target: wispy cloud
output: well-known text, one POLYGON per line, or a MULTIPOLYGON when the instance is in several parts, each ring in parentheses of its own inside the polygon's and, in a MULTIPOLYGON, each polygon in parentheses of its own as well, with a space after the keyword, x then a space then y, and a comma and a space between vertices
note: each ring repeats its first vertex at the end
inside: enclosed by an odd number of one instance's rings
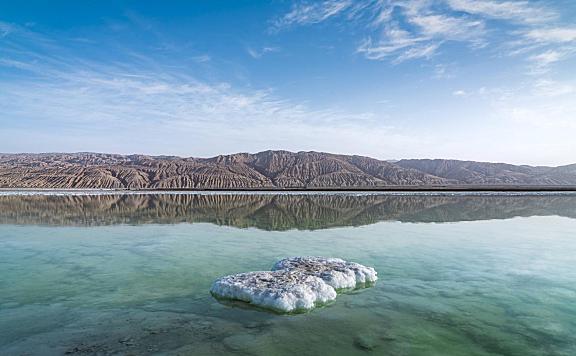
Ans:
POLYGON ((529 53, 528 59, 531 63, 531 74, 543 74, 548 72, 553 64, 570 58, 576 54, 576 28, 550 27, 542 28, 527 30, 522 33, 523 38, 516 43, 516 51, 522 54, 529 53))
POLYGON ((545 50, 544 52, 538 53, 530 56, 528 59, 532 64, 531 69, 532 74, 540 75, 546 73, 550 70, 550 66, 566 58, 569 54, 569 52, 562 50, 545 50))
MULTIPOLYGON (((548 79, 539 79, 534 85, 533 91, 536 96, 541 97, 553 97, 576 94, 576 85, 572 83, 566 82, 561 82, 548 79)), ((575 126, 576 124, 576 120, 574 120, 575 126)), ((576 108, 576 105, 573 106, 576 108)))
POLYGON ((318 23, 322 22, 330 18, 340 14, 346 10, 350 9, 355 2, 351 0, 323 0, 325 1, 307 2, 302 2, 294 5, 290 12, 289 12, 273 22, 273 29, 280 29, 294 25, 302 25, 318 23))
POLYGON ((409 21, 416 26, 420 28, 420 32, 430 38, 438 36, 444 39, 460 39, 465 40, 479 36, 484 33, 484 22, 477 20, 473 20, 466 18, 460 18, 443 15, 423 15, 417 12, 413 16, 409 17, 409 21))
MULTIPOLYGON (((491 106, 496 119, 522 126, 515 126, 516 128, 531 131, 533 135, 539 135, 541 130, 548 130, 550 134, 549 138, 553 138, 553 142, 560 144, 562 140, 573 134, 576 124, 573 113, 576 112, 576 101, 573 96, 576 92, 576 83, 567 80, 563 81, 548 79, 537 78, 531 81, 504 88, 481 89, 474 93, 484 99, 491 106)), ((570 139, 570 146, 574 146, 574 141, 570 139)))
POLYGON ((452 63, 441 63, 439 64, 435 64, 433 68, 433 73, 432 78, 435 79, 450 79, 455 77, 457 71, 456 66, 452 63))
POLYGON ((18 118, 29 121, 53 120, 59 122, 92 122, 126 123, 151 122, 178 125, 205 123, 222 123, 231 127, 255 123, 283 122, 289 124, 298 122, 314 125, 369 119, 366 115, 351 115, 331 109, 311 109, 304 105, 276 97, 271 90, 239 90, 226 83, 207 83, 181 73, 174 73, 169 70, 158 72, 157 68, 134 68, 128 71, 122 67, 93 64, 91 69, 60 70, 49 65, 38 63, 29 64, 4 60, 1 64, 43 75, 40 80, 34 79, 0 83, 0 88, 3 93, 0 103, 4 117, 18 118))
POLYGON ((270 53, 279 52, 281 48, 275 47, 263 47, 260 49, 256 49, 249 47, 246 50, 249 55, 254 59, 258 59, 262 58, 265 54, 270 53))
POLYGON ((326 0, 312 3, 302 2, 293 5, 292 10, 274 22, 274 27, 283 29, 288 27, 314 24, 336 18, 345 19, 347 23, 365 28, 366 36, 358 45, 357 52, 372 60, 385 60, 395 63, 413 59, 430 59, 446 44, 453 42, 464 44, 473 49, 483 48, 488 46, 499 47, 506 43, 511 53, 530 52, 532 60, 542 63, 548 59, 548 65, 568 57, 569 51, 564 48, 558 51, 564 54, 552 59, 553 52, 535 53, 545 46, 572 44, 576 38, 576 29, 557 24, 560 15, 558 11, 544 5, 528 1, 491 0, 367 0, 354 2, 342 0, 326 0))
POLYGON ((504 20, 509 20, 518 23, 522 23, 535 24, 547 22, 558 17, 557 13, 551 9, 541 6, 537 6, 528 1, 514 1, 492 0, 447 0, 448 5, 454 10, 489 18, 504 20))
MULTIPOLYGON (((507 1, 490 1, 489 4, 505 4, 508 12, 487 7, 488 1, 450 2, 446 0, 412 0, 320 1, 288 2, 288 14, 276 20, 274 37, 238 36, 235 47, 188 44, 169 34, 156 25, 144 44, 132 41, 134 36, 82 33, 88 40, 79 40, 76 32, 67 40, 62 32, 55 34, 33 32, 42 26, 0 25, 0 150, 95 150, 124 153, 130 152, 199 155, 278 148, 364 154, 382 158, 428 156, 549 163, 572 162, 576 85, 571 77, 554 77, 560 62, 573 58, 571 33, 550 10, 542 21, 521 19, 528 14, 507 1), (310 39, 312 45, 337 46, 349 41, 325 42, 348 33, 355 38, 352 44, 361 57, 391 63, 432 59, 417 66, 374 69, 355 59, 347 63, 356 78, 333 71, 342 68, 327 61, 326 73, 336 74, 335 80, 309 79, 309 70, 297 71, 300 62, 309 59, 307 49, 280 42, 283 31, 320 22, 337 24, 335 29, 325 24, 326 31, 340 31, 337 36, 310 39), (275 47, 247 46, 246 37, 259 44, 279 44, 291 57, 278 56, 279 71, 288 73, 282 76, 254 76, 262 67, 251 61, 271 54, 275 47), (539 72, 538 76, 518 77, 506 57, 498 65, 502 54, 514 55, 539 72), (482 65, 462 66, 460 54, 468 48, 476 53, 471 61, 482 65), (421 75, 419 68, 430 69, 434 78, 452 78, 448 81, 432 81, 429 74, 421 75), (503 88, 490 87, 502 77, 503 88), (350 91, 350 100, 337 101, 350 91), (320 80, 326 92, 314 86, 320 80), (486 88, 473 89, 470 81, 486 88), (293 79, 296 84, 284 85, 284 81, 293 79), (494 76, 479 77, 493 70, 494 76), (370 104, 381 97, 388 100, 370 104), (482 63, 489 55, 489 63, 482 63)), ((107 31, 113 34, 131 30, 130 23, 107 31)), ((536 2, 513 1, 537 10, 536 2)), ((146 24, 135 29, 138 34, 151 28, 146 24)), ((330 51, 324 59, 334 60, 337 51, 330 51)), ((310 69, 317 68, 325 63, 315 60, 310 69)))
MULTIPOLYGON (((98 61, 70 55, 68 50, 51 44, 49 51, 40 43, 24 46, 29 37, 12 34, 10 39, 1 43, 0 72, 10 73, 11 80, 0 80, 0 124, 6 132, 14 131, 14 123, 25 126, 25 133, 52 131, 60 127, 68 130, 79 129, 84 136, 97 135, 117 138, 123 132, 137 132, 150 139, 150 132, 158 131, 186 140, 185 133, 203 143, 218 132, 221 140, 237 143, 239 133, 245 132, 244 142, 256 142, 262 131, 275 128, 281 132, 298 126, 302 131, 317 132, 328 126, 334 131, 348 132, 359 137, 371 128, 376 132, 390 132, 390 128, 378 122, 372 113, 352 113, 331 107, 317 108, 305 103, 281 98, 272 89, 259 89, 239 88, 227 82, 201 80, 181 70, 154 60, 153 56, 140 57, 136 51, 127 50, 124 61, 98 61)), ((203 65, 211 59, 206 55, 193 59, 203 65)), ((222 148, 212 142, 210 152, 217 152, 222 148)), ((260 148, 272 148, 268 139, 260 148)), ((296 149, 299 141, 293 137, 292 147, 296 149)), ((277 50, 269 47, 263 53, 277 50)), ((64 142, 68 138, 60 137, 64 142)), ((335 148, 325 147, 329 151, 335 148)), ((159 151, 157 146, 152 150, 159 151)))
POLYGON ((525 36, 529 39, 545 43, 563 43, 576 42, 576 27, 568 27, 564 28, 560 27, 556 27, 554 28, 542 28, 530 30, 525 33, 525 36))
POLYGON ((432 47, 428 48, 426 37, 415 37, 410 33, 395 26, 390 26, 384 30, 383 36, 386 40, 379 40, 376 44, 372 38, 365 39, 359 46, 357 52, 364 54, 366 58, 374 60, 380 60, 391 57, 395 58, 396 63, 405 59, 412 58, 428 57, 433 54, 437 47, 432 47))
POLYGON ((211 61, 212 57, 206 54, 202 54, 204 55, 200 55, 192 57, 193 60, 198 63, 205 63, 211 61))

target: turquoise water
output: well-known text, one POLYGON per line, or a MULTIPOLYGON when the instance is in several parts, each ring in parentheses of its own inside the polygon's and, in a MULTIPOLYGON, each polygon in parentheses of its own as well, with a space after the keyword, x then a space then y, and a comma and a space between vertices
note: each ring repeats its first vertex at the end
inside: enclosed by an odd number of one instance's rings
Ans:
POLYGON ((121 354, 205 355, 214 354, 251 355, 344 355, 361 354, 392 355, 576 355, 576 195, 511 196, 379 195, 326 194, 322 195, 177 195, 33 196, 0 196, 0 355, 121 354), (339 257, 375 267, 380 279, 374 287, 339 296, 333 304, 306 314, 286 316, 221 304, 209 296, 211 281, 225 274, 268 269, 277 259, 296 255, 318 255, 339 257))

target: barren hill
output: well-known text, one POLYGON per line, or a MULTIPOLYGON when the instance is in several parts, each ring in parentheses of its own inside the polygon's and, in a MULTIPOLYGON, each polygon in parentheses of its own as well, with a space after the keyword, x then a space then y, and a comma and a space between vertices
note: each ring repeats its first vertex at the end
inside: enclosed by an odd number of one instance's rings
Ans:
POLYGON ((452 182, 460 184, 512 184, 535 185, 576 185, 576 165, 572 165, 557 167, 553 167, 518 165, 514 165, 502 163, 496 163, 435 159, 436 160, 422 159, 416 159, 412 160, 400 160, 394 164, 406 168, 414 169, 425 173, 444 178, 452 182))
POLYGON ((340 187, 419 186, 455 184, 497 184, 576 185, 576 165, 560 167, 537 167, 475 162, 440 160, 402 160, 394 163, 365 157, 312 152, 265 151, 256 154, 242 153, 206 158, 184 158, 171 156, 122 155, 90 153, 0 154, 0 188, 105 188, 130 189, 187 188, 194 189, 285 188, 336 188, 340 187))

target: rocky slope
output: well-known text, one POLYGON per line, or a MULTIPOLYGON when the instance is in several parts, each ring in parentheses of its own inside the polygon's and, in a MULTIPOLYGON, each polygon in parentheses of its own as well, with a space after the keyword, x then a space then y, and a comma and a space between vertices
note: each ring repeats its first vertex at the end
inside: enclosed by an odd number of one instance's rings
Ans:
POLYGON ((444 160, 403 160, 395 162, 383 161, 361 156, 352 156, 315 152, 266 151, 254 154, 243 153, 206 158, 183 158, 172 156, 117 155, 113 154, 84 153, 0 154, 0 188, 111 188, 124 189, 185 188, 226 189, 249 188, 307 188, 372 187, 402 185, 411 186, 457 184, 572 185, 576 185, 576 165, 560 167, 543 167, 517 166, 505 164, 444 160))
POLYGON ((354 187, 390 185, 424 185, 445 183, 443 179, 412 169, 400 167, 390 163, 365 157, 337 155, 325 153, 307 152, 267 151, 255 154, 242 153, 203 159, 198 158, 156 157, 137 155, 124 156, 120 155, 87 153, 65 154, 17 154, 0 156, 0 187, 11 188, 167 188, 230 188, 287 187, 293 188, 316 187, 354 187))
POLYGON ((500 163, 494 163, 437 159, 433 160, 425 159, 414 159, 412 160, 401 160, 394 163, 397 165, 404 168, 414 169, 432 175, 443 178, 452 183, 463 184, 508 184, 531 185, 576 185, 576 165, 572 165, 557 167, 530 166, 524 165, 515 165, 500 163))

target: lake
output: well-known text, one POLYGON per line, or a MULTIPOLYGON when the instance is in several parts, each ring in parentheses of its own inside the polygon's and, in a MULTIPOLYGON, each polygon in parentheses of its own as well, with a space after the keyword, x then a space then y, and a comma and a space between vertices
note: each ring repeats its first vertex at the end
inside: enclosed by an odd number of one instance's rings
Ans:
POLYGON ((545 194, 381 193, 203 193, 121 194, 109 192, 50 193, 0 192, 0 355, 149 355, 208 355, 219 354, 242 355, 576 355, 576 195, 568 193, 545 194), (216 301, 208 292, 213 281, 222 275, 269 269, 278 259, 297 255, 338 257, 376 268, 380 278, 373 287, 342 294, 333 303, 304 314, 280 315, 216 301))

